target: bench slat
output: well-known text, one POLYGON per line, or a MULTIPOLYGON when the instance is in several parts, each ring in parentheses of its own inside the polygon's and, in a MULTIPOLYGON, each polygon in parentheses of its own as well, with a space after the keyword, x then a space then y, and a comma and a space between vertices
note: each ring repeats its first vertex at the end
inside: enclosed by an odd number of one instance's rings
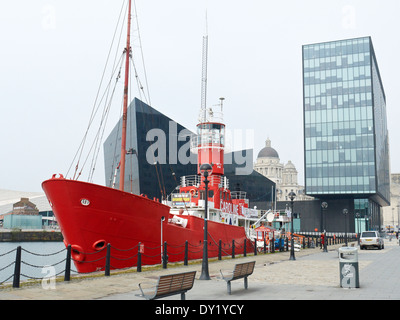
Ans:
POLYGON ((193 286, 196 271, 189 272, 178 274, 168 275, 164 276, 160 276, 156 290, 155 297, 160 297, 166 295, 183 293, 191 289, 193 286))
POLYGON ((235 265, 232 274, 232 276, 228 277, 223 275, 221 270, 220 270, 223 279, 227 282, 227 288, 228 294, 231 294, 231 281, 236 280, 242 278, 244 278, 244 285, 246 290, 248 285, 247 278, 247 277, 253 273, 255 264, 255 260, 250 262, 240 263, 235 265))
POLYGON ((233 273, 232 280, 242 277, 246 275, 251 275, 253 272, 255 263, 254 261, 252 262, 237 264, 236 263, 233 273))

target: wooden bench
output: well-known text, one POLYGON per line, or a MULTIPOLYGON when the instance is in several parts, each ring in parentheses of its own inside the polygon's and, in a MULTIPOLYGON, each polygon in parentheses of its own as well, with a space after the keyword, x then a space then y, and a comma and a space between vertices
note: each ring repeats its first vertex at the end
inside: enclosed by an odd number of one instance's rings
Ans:
POLYGON ((185 293, 193 287, 196 271, 190 271, 192 272, 187 272, 176 274, 165 275, 159 276, 155 289, 151 289, 151 291, 144 291, 140 282, 139 287, 142 294, 136 295, 143 297, 148 300, 158 299, 161 298, 177 294, 181 294, 181 300, 185 300, 185 293))
POLYGON ((255 260, 250 262, 240 263, 235 265, 233 271, 229 271, 229 275, 224 275, 220 269, 220 271, 223 281, 224 279, 227 283, 227 291, 230 296, 231 293, 231 281, 233 281, 239 279, 244 278, 244 286, 246 290, 248 287, 248 282, 247 278, 253 273, 255 264, 255 260))

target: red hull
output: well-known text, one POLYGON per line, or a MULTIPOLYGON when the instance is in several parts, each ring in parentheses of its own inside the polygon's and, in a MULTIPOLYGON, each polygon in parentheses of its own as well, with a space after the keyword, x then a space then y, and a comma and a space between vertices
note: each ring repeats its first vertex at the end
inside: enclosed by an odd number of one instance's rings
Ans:
MULTIPOLYGON (((186 228, 167 222, 173 216, 169 213, 170 207, 147 198, 118 190, 94 184, 61 178, 54 178, 43 182, 42 186, 51 205, 61 229, 65 244, 71 244, 73 249, 72 256, 78 272, 89 272, 104 269, 106 251, 104 246, 108 243, 112 245, 110 266, 114 269, 136 266, 137 261, 138 243, 143 244, 142 264, 149 265, 161 263, 161 242, 166 241, 168 245, 168 262, 183 261, 185 240, 189 242, 188 259, 200 259, 202 255, 204 233, 203 228, 204 223, 203 219, 193 216, 180 216, 188 221, 186 228), (161 217, 165 217, 162 227, 162 240, 161 237, 161 217)), ((223 256, 231 253, 232 240, 235 240, 235 254, 243 253, 243 243, 247 238, 243 227, 234 226, 215 222, 208 220, 209 242, 209 257, 214 257, 218 255, 218 240, 222 241, 223 256)), ((247 251, 251 250, 249 240, 247 251)))

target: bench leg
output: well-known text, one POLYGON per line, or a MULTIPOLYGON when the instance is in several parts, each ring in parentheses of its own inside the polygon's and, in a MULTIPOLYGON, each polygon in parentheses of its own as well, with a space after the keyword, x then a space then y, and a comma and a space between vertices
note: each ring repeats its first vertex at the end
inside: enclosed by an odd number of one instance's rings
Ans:
POLYGON ((185 300, 185 292, 183 293, 181 293, 181 300, 185 300))
POLYGON ((248 281, 247 277, 244 277, 244 288, 247 289, 248 287, 248 281))
POLYGON ((229 281, 227 281, 227 291, 230 296, 231 294, 231 282, 229 281))

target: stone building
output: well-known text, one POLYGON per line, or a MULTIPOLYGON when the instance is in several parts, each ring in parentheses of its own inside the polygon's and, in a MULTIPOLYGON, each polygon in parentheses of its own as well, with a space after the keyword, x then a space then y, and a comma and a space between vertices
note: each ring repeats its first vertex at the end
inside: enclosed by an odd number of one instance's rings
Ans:
POLYGON ((313 198, 305 196, 304 187, 298 184, 298 173, 294 164, 290 160, 285 164, 281 163, 278 152, 273 148, 271 146, 271 141, 268 137, 266 141, 266 146, 259 152, 254 166, 254 170, 265 176, 269 179, 276 183, 276 201, 284 201, 288 200, 288 195, 292 190, 296 195, 296 200, 308 200, 313 198))
POLYGON ((385 230, 389 232, 398 231, 399 227, 400 211, 400 174, 398 173, 391 174, 390 197, 390 206, 384 207, 382 208, 383 212, 383 226, 385 230))
POLYGON ((19 215, 39 215, 39 211, 36 205, 28 200, 30 199, 28 198, 21 198, 21 200, 13 204, 13 209, 12 214, 19 215))
POLYGON ((37 206, 33 203, 29 201, 29 198, 21 198, 21 200, 13 204, 13 209, 11 213, 4 215, 3 227, 6 229, 42 229, 42 217, 39 213, 37 206))

